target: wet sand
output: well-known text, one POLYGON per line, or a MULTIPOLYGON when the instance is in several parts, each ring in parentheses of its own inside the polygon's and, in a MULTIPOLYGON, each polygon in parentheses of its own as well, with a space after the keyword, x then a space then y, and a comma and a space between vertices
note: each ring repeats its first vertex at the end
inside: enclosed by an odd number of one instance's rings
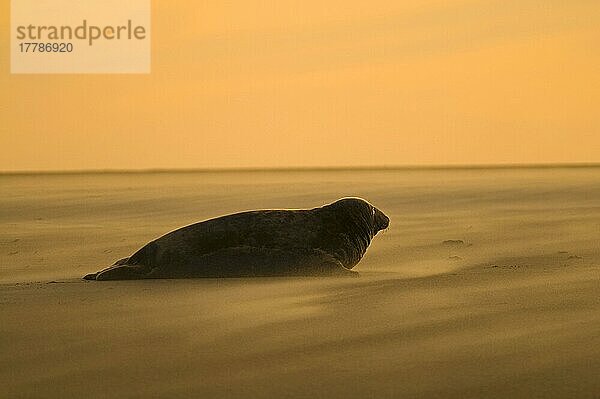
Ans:
POLYGON ((545 397, 596 397, 600 391, 600 195, 600 168, 552 169, 351 171, 43 175, 0 176, 0 392, 2 397, 170 397, 408 397, 413 398, 545 397), (390 229, 376 238, 357 270, 362 273, 359 279, 311 278, 211 279, 109 282, 80 281, 80 277, 126 256, 146 242, 177 227, 211 217, 248 209, 314 207, 348 195, 364 196, 391 217, 390 229))

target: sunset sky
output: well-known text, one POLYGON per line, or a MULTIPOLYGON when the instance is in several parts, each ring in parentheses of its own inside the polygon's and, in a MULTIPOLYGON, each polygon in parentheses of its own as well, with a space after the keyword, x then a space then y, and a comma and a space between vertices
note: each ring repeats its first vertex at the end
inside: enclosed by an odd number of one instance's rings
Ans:
POLYGON ((466 0, 378 1, 326 0, 152 1, 152 73, 147 75, 11 75, 9 57, 9 1, 4 0, 1 7, 0 90, 0 171, 25 170, 345 166, 600 162, 600 0, 466 0))

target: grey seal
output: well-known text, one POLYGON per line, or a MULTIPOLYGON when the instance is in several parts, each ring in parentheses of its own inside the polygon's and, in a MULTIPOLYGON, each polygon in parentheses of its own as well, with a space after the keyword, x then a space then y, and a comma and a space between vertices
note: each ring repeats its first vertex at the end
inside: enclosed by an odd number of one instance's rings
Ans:
POLYGON ((119 260, 113 265, 96 273, 85 275, 85 280, 116 280, 169 278, 283 276, 356 275, 351 269, 359 263, 375 235, 389 226, 389 217, 362 198, 344 198, 330 204, 312 209, 292 210, 264 210, 248 211, 219 217, 180 228, 151 241, 129 257, 119 260))

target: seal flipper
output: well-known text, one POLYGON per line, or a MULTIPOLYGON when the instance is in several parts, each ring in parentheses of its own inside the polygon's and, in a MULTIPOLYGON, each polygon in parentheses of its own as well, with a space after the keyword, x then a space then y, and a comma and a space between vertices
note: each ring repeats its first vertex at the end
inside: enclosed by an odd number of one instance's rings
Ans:
POLYGON ((116 261, 113 265, 114 266, 127 264, 126 263, 129 261, 130 257, 126 257, 116 261))
POLYGON ((345 267, 340 261, 333 256, 321 250, 314 250, 314 255, 318 260, 314 266, 317 275, 332 276, 339 276, 358 277, 359 273, 350 269, 345 267))

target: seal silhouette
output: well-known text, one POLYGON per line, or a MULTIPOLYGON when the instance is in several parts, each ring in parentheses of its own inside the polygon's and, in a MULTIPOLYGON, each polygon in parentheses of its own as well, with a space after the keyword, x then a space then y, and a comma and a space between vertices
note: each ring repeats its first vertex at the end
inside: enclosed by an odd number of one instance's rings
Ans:
POLYGON ((351 269, 361 260, 374 236, 389 225, 389 217, 362 198, 344 198, 319 208, 299 210, 266 210, 248 211, 215 218, 180 228, 150 242, 129 257, 120 260, 106 269, 84 276, 88 280, 119 280, 165 278, 280 276, 349 275, 357 275, 351 269))

